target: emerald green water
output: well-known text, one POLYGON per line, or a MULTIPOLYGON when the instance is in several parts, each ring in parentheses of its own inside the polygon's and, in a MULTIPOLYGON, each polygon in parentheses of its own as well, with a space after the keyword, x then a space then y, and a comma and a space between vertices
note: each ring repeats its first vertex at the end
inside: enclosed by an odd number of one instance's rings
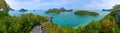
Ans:
POLYGON ((104 16, 108 14, 109 13, 111 13, 106 11, 107 12, 105 12, 97 10, 93 10, 92 12, 96 12, 100 14, 101 15, 94 17, 96 16, 84 16, 78 15, 74 15, 74 12, 63 12, 60 14, 47 14, 43 13, 46 11, 40 10, 36 11, 29 11, 25 12, 13 11, 9 11, 9 14, 12 16, 17 15, 15 16, 20 16, 20 15, 28 13, 32 13, 37 15, 48 16, 52 16, 53 18, 53 23, 57 24, 61 26, 68 26, 72 27, 85 26, 92 21, 92 20, 97 21, 103 18, 104 18, 104 16))

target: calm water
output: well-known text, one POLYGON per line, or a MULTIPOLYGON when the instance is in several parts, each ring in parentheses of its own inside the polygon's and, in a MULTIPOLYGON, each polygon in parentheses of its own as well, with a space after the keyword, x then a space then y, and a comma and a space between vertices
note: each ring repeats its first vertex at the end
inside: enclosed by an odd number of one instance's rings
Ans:
POLYGON ((47 14, 43 13, 46 12, 41 10, 39 11, 31 11, 23 12, 15 11, 11 11, 8 13, 12 16, 17 15, 15 16, 19 16, 23 14, 30 13, 31 13, 44 16, 52 16, 53 18, 53 23, 57 24, 61 26, 68 26, 73 27, 84 26, 88 24, 89 23, 91 23, 89 22, 93 20, 97 21, 103 18, 105 18, 103 17, 109 13, 111 12, 106 12, 108 11, 104 12, 96 10, 92 11, 95 12, 96 12, 100 14, 100 16, 96 17, 90 16, 86 16, 74 15, 74 12, 64 12, 60 14, 47 14))

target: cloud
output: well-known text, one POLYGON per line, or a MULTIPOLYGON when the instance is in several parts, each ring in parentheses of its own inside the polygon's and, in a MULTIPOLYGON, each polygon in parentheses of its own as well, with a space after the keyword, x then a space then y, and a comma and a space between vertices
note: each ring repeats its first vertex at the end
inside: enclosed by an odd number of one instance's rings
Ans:
POLYGON ((102 9, 106 8, 107 9, 111 9, 113 5, 114 6, 116 3, 116 1, 112 0, 101 0, 101 2, 100 2, 97 0, 92 0, 92 3, 91 4, 83 5, 82 8, 85 9, 102 9))
POLYGON ((75 9, 99 9, 108 8, 112 8, 112 6, 116 5, 114 4, 119 4, 120 2, 120 0, 7 0, 5 1, 9 4, 11 8, 15 9, 19 9, 23 8, 28 9, 44 9, 45 10, 51 8, 57 8, 64 7, 68 9, 72 9, 70 8, 75 9))

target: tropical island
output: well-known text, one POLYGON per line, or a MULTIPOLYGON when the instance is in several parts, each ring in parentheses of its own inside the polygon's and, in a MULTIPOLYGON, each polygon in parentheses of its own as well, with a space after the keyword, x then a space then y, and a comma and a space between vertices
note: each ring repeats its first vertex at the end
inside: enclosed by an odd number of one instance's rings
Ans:
POLYGON ((50 14, 48 13, 59 14, 62 13, 58 10, 60 9, 53 8, 55 9, 50 9, 44 13, 50 14))
POLYGON ((113 9, 102 9, 102 11, 111 11, 113 9))
POLYGON ((99 14, 95 12, 92 12, 84 10, 80 10, 73 13, 77 15, 89 16, 99 16, 99 14))
POLYGON ((21 12, 26 12, 28 10, 21 8, 23 9, 18 10, 21 12))
POLYGON ((50 9, 45 12, 45 13, 49 14, 47 13, 59 14, 62 12, 72 12, 73 10, 72 9, 68 10, 66 10, 66 9, 62 7, 62 8, 59 9, 57 8, 50 9))
POLYGON ((62 6, 59 10, 59 11, 64 12, 72 12, 74 10, 72 9, 67 10, 63 7, 62 6))
MULTIPOLYGON (((30 33, 30 32, 34 26, 38 25, 42 27, 41 30, 42 28, 42 33, 49 33, 47 32, 52 33, 120 33, 120 24, 116 24, 117 22, 116 21, 115 10, 112 11, 102 19, 99 21, 92 21, 87 25, 83 27, 73 28, 66 26, 60 26, 56 24, 50 23, 48 23, 47 17, 42 16, 38 15, 36 15, 29 13, 31 14, 26 14, 19 17, 14 16, 10 16, 8 13, 8 12, 10 9, 10 8, 4 0, 0 0, 1 1, 3 2, 0 2, 1 3, 3 4, 0 4, 1 9, 3 6, 4 10, 2 10, 6 12, 1 12, 0 10, 0 33, 30 33)), ((120 9, 120 5, 116 5, 113 9, 120 9)), ((120 23, 119 21, 118 23, 120 23)))

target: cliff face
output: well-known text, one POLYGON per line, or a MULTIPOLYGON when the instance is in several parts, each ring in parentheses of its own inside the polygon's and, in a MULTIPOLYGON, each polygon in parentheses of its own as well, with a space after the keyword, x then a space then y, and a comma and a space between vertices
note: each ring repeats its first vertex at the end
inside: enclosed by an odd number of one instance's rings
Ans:
POLYGON ((0 11, 7 13, 8 13, 8 12, 10 8, 8 4, 7 4, 5 0, 0 0, 0 11))

